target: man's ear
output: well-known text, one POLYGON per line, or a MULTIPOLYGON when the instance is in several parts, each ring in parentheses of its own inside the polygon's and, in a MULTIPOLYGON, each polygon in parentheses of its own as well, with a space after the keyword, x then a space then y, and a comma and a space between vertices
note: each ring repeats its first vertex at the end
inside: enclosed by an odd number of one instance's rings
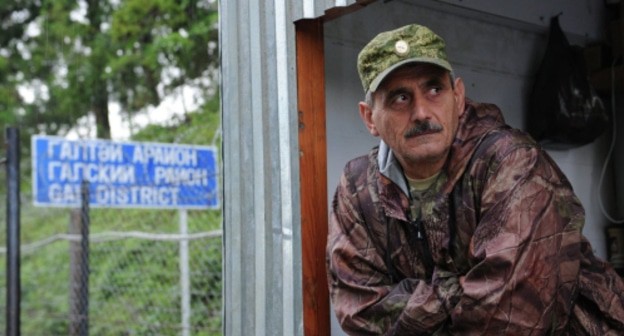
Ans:
POLYGON ((360 102, 359 104, 359 108, 360 116, 365 125, 369 131, 373 136, 379 136, 379 133, 376 128, 373 122, 372 118, 372 114, 373 112, 371 107, 365 102, 360 102))
POLYGON ((463 114, 465 110, 465 87, 463 81, 460 77, 456 77, 454 85, 455 89, 454 88, 455 108, 456 108, 458 112, 458 116, 464 115, 463 114))

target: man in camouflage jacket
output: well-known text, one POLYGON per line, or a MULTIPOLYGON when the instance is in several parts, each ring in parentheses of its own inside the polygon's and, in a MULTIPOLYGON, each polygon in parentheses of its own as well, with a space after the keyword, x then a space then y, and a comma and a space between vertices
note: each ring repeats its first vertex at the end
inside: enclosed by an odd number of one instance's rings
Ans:
POLYGON ((464 98, 462 81, 452 79, 442 40, 424 26, 410 25, 378 36, 363 49, 358 60, 358 67, 367 96, 366 103, 360 103, 360 113, 371 134, 381 137, 381 143, 367 155, 354 159, 346 165, 333 201, 327 249, 328 278, 333 306, 342 328, 352 335, 418 335, 423 334, 492 335, 624 335, 624 283, 608 264, 596 258, 581 232, 584 221, 584 211, 569 182, 549 156, 527 135, 506 125, 498 108, 493 105, 476 103, 464 98), (402 111, 408 111, 414 131, 406 132, 397 140, 389 130, 402 111), (453 106, 450 117, 418 110, 422 100, 433 106, 443 99, 453 106), (409 181, 410 174, 418 178, 436 177, 415 202, 409 181), (437 160, 422 154, 409 162, 405 153, 424 149, 442 153, 437 160), (448 145, 438 150, 425 140, 434 138, 448 145), (405 72, 410 63, 415 67, 438 68, 405 72), (421 149, 408 146, 419 138, 421 149), (417 82, 410 90, 409 75, 417 82), (420 119, 432 119, 423 127, 420 119), (437 83, 448 77, 449 85, 437 83), (434 75, 441 70, 450 76, 434 75))

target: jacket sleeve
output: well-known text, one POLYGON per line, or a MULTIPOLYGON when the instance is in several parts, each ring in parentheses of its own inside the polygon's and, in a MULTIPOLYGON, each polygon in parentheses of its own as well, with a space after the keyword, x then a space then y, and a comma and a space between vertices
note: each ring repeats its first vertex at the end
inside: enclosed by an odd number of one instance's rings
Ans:
POLYGON ((567 323, 576 291, 581 258, 582 228, 584 221, 584 211, 566 178, 549 156, 540 149, 530 146, 524 146, 502 153, 497 153, 495 159, 480 163, 487 166, 482 176, 474 180, 475 194, 480 194, 480 217, 471 240, 468 255, 473 265, 462 279, 462 292, 454 299, 458 303, 451 311, 452 332, 464 335, 501 334, 544 334, 563 331, 567 323))
POLYGON ((345 331, 353 335, 374 335, 431 334, 441 327, 448 318, 448 310, 453 307, 444 298, 454 297, 459 288, 458 279, 454 275, 444 272, 435 273, 434 278, 429 281, 413 279, 405 279, 397 283, 392 283, 384 259, 384 253, 375 246, 365 225, 357 198, 356 186, 346 178, 350 173, 346 169, 335 194, 330 222, 327 251, 328 278, 333 306, 339 322, 345 331))

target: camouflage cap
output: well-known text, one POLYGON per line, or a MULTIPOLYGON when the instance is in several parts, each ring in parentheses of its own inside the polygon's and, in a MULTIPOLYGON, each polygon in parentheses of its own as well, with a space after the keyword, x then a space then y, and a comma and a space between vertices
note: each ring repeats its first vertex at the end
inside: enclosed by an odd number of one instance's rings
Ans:
POLYGON ((381 33, 371 40, 359 53, 357 63, 358 71, 364 90, 374 92, 385 77, 394 70, 404 64, 415 62, 421 62, 435 64, 452 72, 452 68, 447 59, 444 40, 428 28, 417 24, 412 24, 394 30, 381 33))

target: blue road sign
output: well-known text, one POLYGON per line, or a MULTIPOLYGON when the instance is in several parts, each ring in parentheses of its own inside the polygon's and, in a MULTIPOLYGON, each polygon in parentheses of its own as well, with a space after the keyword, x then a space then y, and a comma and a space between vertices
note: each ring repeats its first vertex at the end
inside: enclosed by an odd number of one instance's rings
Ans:
POLYGON ((210 146, 202 146, 140 142, 123 142, 100 140, 69 140, 61 137, 45 136, 33 136, 31 140, 32 153, 34 205, 38 206, 61 207, 79 207, 81 198, 80 194, 81 182, 89 181, 89 207, 100 207, 190 209, 215 208, 219 207, 216 149, 210 146))

